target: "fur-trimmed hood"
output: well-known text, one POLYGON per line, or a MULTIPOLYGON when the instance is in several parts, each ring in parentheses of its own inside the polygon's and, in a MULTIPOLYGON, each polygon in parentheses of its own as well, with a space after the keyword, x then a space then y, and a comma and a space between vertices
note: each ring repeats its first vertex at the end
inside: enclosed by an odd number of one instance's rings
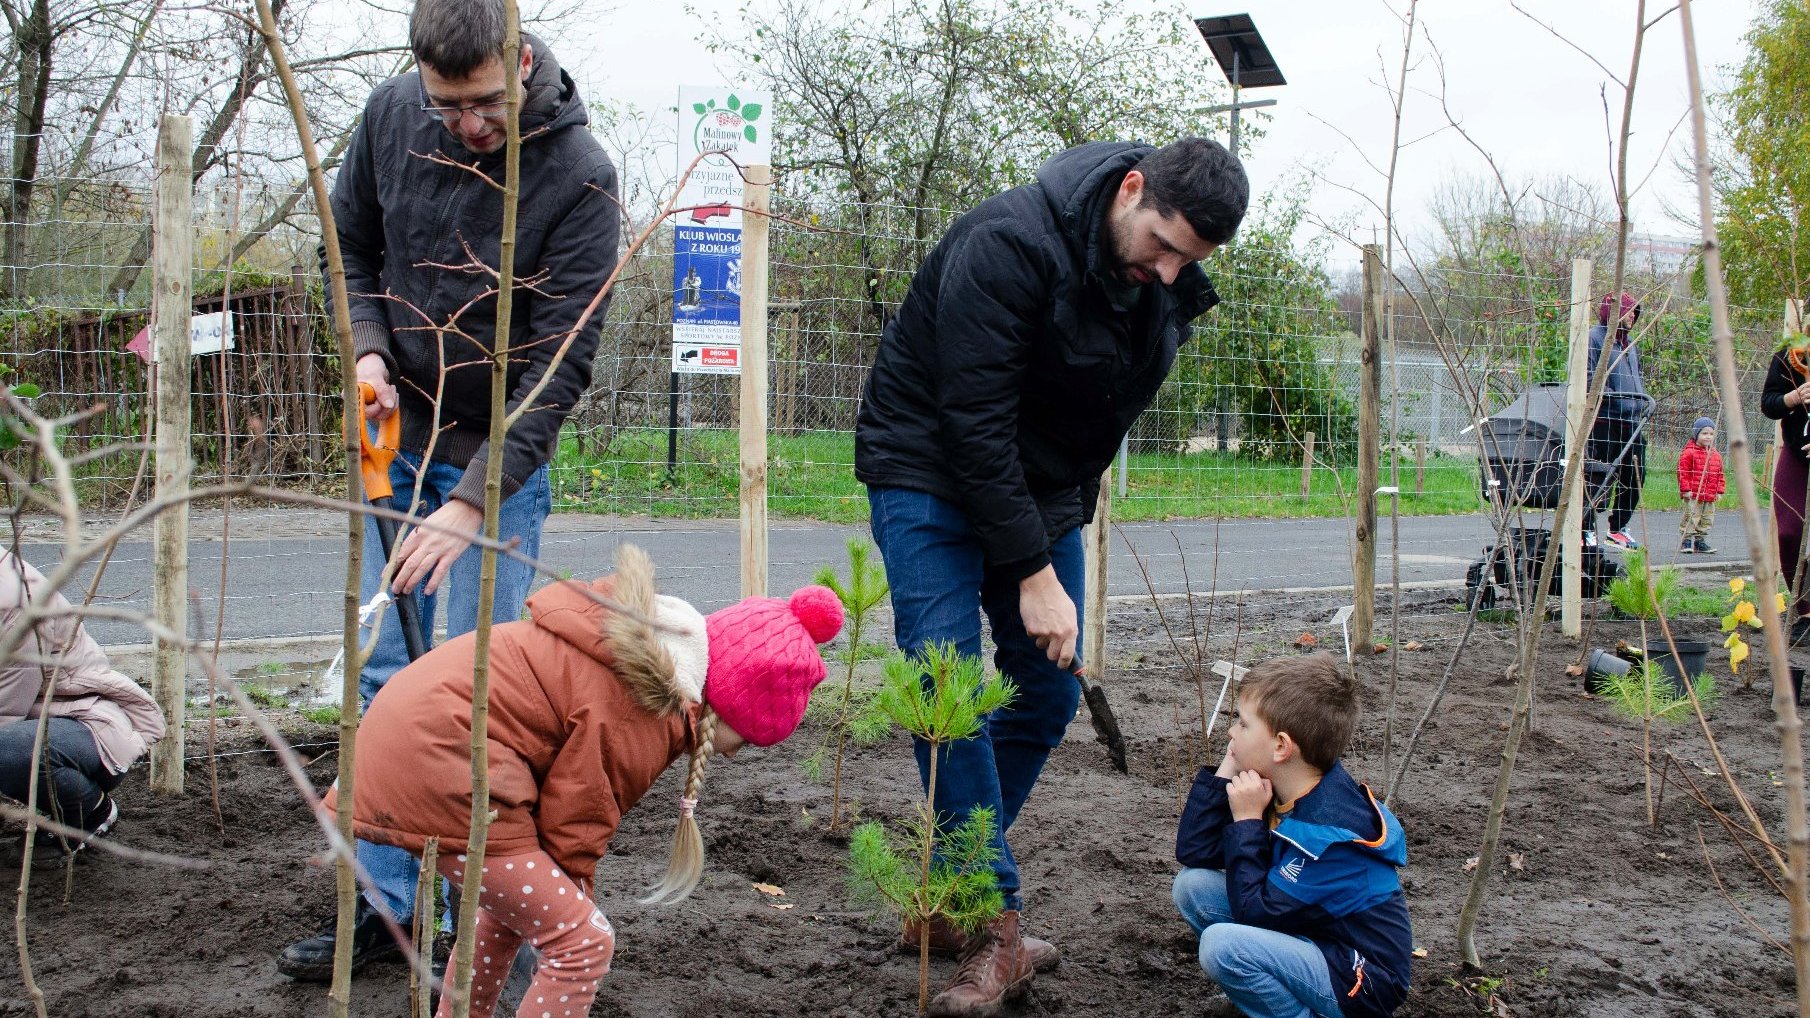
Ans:
POLYGON ((613 612, 588 595, 586 586, 568 580, 548 586, 526 601, 535 623, 570 643, 611 670, 634 692, 642 706, 656 716, 676 712, 701 701, 708 656, 703 615, 681 599, 657 594, 651 560, 639 547, 625 544, 617 550, 617 570, 587 588, 634 613, 613 612), (659 630, 644 622, 655 619, 659 630))
MULTIPOLYGON (((587 585, 570 580, 549 585, 527 600, 533 619, 496 626, 491 638, 488 741, 491 782, 489 852, 498 857, 544 849, 572 874, 589 878, 621 819, 673 761, 696 745, 702 709, 689 683, 702 687, 703 620, 683 602, 656 596, 651 562, 637 548, 622 547, 616 572, 587 585), (678 630, 695 620, 696 639, 665 632, 669 618, 678 630), (607 609, 592 594, 632 611, 638 618, 607 609), (661 619, 661 630, 646 624, 648 618, 661 619)), ((441 853, 463 851, 470 820, 470 746, 475 636, 470 633, 442 644, 393 676, 364 714, 356 763, 355 826, 360 837, 419 852, 427 836, 439 837, 441 853)))

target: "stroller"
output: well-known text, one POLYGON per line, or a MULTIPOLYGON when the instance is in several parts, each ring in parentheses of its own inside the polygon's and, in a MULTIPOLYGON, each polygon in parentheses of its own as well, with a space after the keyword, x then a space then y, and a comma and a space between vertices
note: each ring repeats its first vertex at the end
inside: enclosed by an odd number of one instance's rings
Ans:
MULTIPOLYGON (((1485 468, 1479 475, 1485 502, 1500 500, 1503 508, 1556 509, 1561 497, 1566 454, 1565 441, 1567 384, 1543 383, 1528 390, 1507 407, 1482 422, 1485 468)), ((1549 549, 1556 546, 1550 530, 1542 527, 1510 527, 1509 541, 1493 544, 1466 570, 1467 604, 1483 609, 1494 608, 1501 596, 1512 600, 1514 589, 1532 590, 1549 549)), ((1651 416, 1655 401, 1643 395, 1627 438, 1608 459, 1591 458, 1590 453, 1604 451, 1587 449, 1583 475, 1585 512, 1599 500, 1651 416)), ((1587 526, 1580 560, 1583 597, 1599 598, 1622 572, 1619 564, 1606 556, 1587 526)), ((1563 562, 1553 573, 1549 595, 1562 591, 1563 562)))

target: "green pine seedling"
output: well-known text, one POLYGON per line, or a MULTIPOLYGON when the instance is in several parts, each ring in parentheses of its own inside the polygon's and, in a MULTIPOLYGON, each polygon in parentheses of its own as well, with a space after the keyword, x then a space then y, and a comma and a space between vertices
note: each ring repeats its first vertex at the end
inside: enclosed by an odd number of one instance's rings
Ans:
POLYGON ((990 807, 974 810, 965 822, 944 829, 934 808, 939 750, 944 744, 976 736, 985 716, 1010 701, 1016 692, 1013 685, 949 645, 932 645, 916 658, 895 655, 886 661, 884 681, 873 706, 873 714, 929 743, 930 771, 917 817, 897 836, 890 836, 882 824, 871 821, 855 829, 850 846, 850 880, 856 899, 897 913, 903 922, 920 928, 919 1012, 925 1011, 929 1000, 929 923, 938 916, 972 933, 999 914, 1004 904, 990 866, 998 856, 993 841, 996 818, 990 807))
POLYGON ((852 736, 858 742, 871 741, 886 732, 883 724, 876 733, 872 724, 862 725, 858 719, 872 716, 870 697, 856 697, 854 681, 858 663, 873 653, 873 645, 863 645, 862 639, 874 611, 890 594, 883 567, 870 557, 871 547, 864 538, 856 537, 848 541, 849 578, 845 584, 828 565, 820 569, 814 581, 828 587, 839 597, 848 619, 846 644, 835 658, 845 664, 845 680, 840 701, 831 717, 830 735, 806 763, 806 769, 819 781, 830 736, 834 739, 832 774, 832 812, 828 828, 833 833, 840 829, 841 815, 840 777, 847 743, 852 736))

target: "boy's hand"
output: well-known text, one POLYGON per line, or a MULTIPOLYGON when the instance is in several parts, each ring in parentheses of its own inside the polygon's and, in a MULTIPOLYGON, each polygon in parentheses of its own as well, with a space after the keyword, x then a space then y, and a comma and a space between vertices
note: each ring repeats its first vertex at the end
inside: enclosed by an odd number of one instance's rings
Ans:
POLYGON ((1218 778, 1233 779, 1241 770, 1230 746, 1228 746, 1225 756, 1215 773, 1218 778))
POLYGON ((1228 802, 1235 821, 1261 819, 1272 800, 1273 794, 1271 782, 1252 770, 1246 770, 1237 774, 1231 781, 1228 791, 1228 802))

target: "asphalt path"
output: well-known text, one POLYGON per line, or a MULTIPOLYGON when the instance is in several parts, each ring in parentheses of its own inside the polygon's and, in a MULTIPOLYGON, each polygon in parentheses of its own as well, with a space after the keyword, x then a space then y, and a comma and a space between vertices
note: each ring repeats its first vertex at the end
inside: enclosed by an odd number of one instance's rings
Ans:
MULTIPOLYGON (((339 632, 345 564, 343 517, 290 510, 259 510, 235 515, 223 543, 219 516, 199 517, 191 524, 189 577, 192 599, 204 621, 190 628, 211 639, 220 602, 222 551, 227 561, 223 640, 240 641, 318 638, 339 632)), ((1108 574, 1108 596, 1310 589, 1350 586, 1351 525, 1342 518, 1198 521, 1125 524, 1115 528, 1108 574)), ((548 567, 578 578, 607 573, 617 544, 629 541, 646 549, 657 566, 660 587, 708 612, 739 597, 739 530, 736 521, 674 522, 559 514, 550 519, 543 536, 542 560, 548 567)), ((1490 543, 1491 527, 1483 515, 1401 518, 1401 581, 1412 586, 1461 583, 1467 566, 1490 543)), ((809 582, 820 566, 844 564, 846 542, 865 528, 778 520, 770 528, 770 590, 781 594, 809 582)), ((1739 516, 1733 509, 1719 514, 1711 537, 1717 556, 1678 556, 1676 512, 1651 512, 1646 520, 1659 563, 1736 564, 1747 559, 1739 516)), ((120 543, 104 575, 96 601, 148 614, 152 585, 151 545, 143 540, 120 543)), ((88 628, 104 646, 120 647, 147 643, 145 631, 123 621, 93 620, 88 628)), ((36 530, 24 546, 25 557, 43 570, 56 564, 63 549, 36 530)), ((1378 584, 1390 582, 1391 523, 1386 515, 1379 520, 1378 584)), ((64 591, 79 602, 93 572, 89 566, 64 591)))

